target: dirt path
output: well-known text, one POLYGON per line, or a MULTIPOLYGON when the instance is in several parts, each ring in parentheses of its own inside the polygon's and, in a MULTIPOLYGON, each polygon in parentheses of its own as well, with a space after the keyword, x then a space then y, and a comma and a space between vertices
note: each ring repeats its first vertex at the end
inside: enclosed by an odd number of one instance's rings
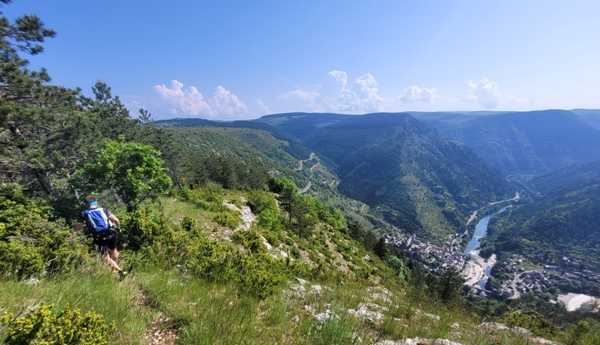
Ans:
POLYGON ((136 287, 137 291, 134 304, 137 308, 146 309, 156 313, 156 316, 152 322, 144 332, 143 339, 145 344, 154 345, 175 345, 178 339, 179 327, 170 317, 160 310, 160 307, 157 301, 148 294, 138 281, 133 281, 136 287))
POLYGON ((175 326, 170 318, 161 313, 154 321, 149 329, 147 329, 144 335, 145 339, 149 345, 172 345, 176 344, 178 337, 178 330, 175 326))

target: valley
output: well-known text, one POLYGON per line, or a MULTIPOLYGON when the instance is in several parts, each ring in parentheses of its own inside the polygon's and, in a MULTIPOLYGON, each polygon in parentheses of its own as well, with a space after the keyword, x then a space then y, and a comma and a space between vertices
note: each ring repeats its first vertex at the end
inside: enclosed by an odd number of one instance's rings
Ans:
MULTIPOLYGON (((270 115, 251 122, 228 123, 229 131, 253 131, 259 128, 283 143, 277 153, 261 144, 251 144, 268 159, 287 156, 277 170, 296 177, 301 192, 335 200, 345 200, 340 205, 353 205, 349 209, 374 231, 383 235, 386 242, 434 273, 450 266, 463 273, 467 284, 476 295, 505 299, 517 299, 532 293, 538 296, 556 296, 560 293, 582 292, 599 293, 595 249, 586 245, 587 253, 592 253, 592 261, 585 262, 567 254, 550 254, 548 245, 520 247, 524 236, 515 234, 505 225, 508 219, 536 207, 545 211, 548 198, 557 190, 570 186, 594 185, 597 180, 598 164, 581 161, 581 141, 574 142, 573 150, 578 153, 565 161, 580 159, 580 166, 567 165, 557 172, 539 176, 523 169, 494 171, 468 151, 471 147, 477 152, 477 144, 461 146, 445 141, 444 136, 452 137, 453 128, 470 128, 472 122, 512 122, 525 136, 531 129, 531 123, 545 115, 557 122, 535 132, 538 144, 543 136, 552 137, 560 123, 576 132, 583 128, 585 140, 595 140, 589 135, 595 131, 575 122, 568 112, 549 112, 522 113, 523 119, 516 120, 515 113, 463 114, 376 114, 361 116, 298 113, 270 115), (429 126, 436 128, 442 135, 436 134, 429 126)), ((192 127, 198 125, 208 131, 222 127, 221 123, 182 121, 173 120, 162 124, 171 127, 192 127)), ((583 195, 592 195, 588 187, 583 195)), ((487 152, 482 157, 497 155, 487 152)), ((592 214, 587 209, 584 218, 592 214)))
POLYGON ((600 114, 594 78, 598 60, 594 46, 599 6, 458 1, 429 3, 400 1, 358 2, 163 2, 126 1, 114 6, 101 2, 55 2, 0 0, 0 344, 13 345, 600 345, 600 114), (597 109, 539 109, 550 104, 593 106, 597 109), (38 12, 60 31, 47 26, 38 12))

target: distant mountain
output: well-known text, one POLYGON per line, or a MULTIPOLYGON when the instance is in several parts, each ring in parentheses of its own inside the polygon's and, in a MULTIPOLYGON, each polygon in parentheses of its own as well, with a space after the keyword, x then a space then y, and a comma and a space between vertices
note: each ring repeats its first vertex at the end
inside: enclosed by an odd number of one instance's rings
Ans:
POLYGON ((369 204, 388 221, 408 231, 417 233, 427 238, 439 240, 463 227, 469 211, 511 192, 506 182, 490 169, 469 149, 462 145, 441 138, 434 129, 406 113, 396 114, 371 114, 360 116, 349 115, 292 113, 267 116, 257 120, 275 128, 283 135, 298 141, 315 152, 329 164, 340 178, 340 190, 349 196, 369 204))
POLYGON ((494 245, 496 251, 506 254, 517 253, 529 258, 534 262, 557 265, 564 264, 563 256, 578 266, 600 272, 600 227, 598 219, 600 212, 600 161, 591 163, 573 166, 532 180, 530 184, 538 188, 544 196, 507 212, 491 225, 491 235, 487 242, 494 245))
POLYGON ((581 111, 577 114, 571 111, 557 110, 546 110, 529 112, 467 113, 419 113, 418 117, 438 129, 443 136, 463 143, 471 148, 494 169, 506 175, 540 175, 573 164, 588 162, 600 159, 600 131, 590 124, 595 123, 600 125, 600 117, 589 111, 581 111))
POLYGON ((590 126, 600 130, 600 109, 575 109, 571 111, 576 114, 579 119, 590 126))
POLYGON ((562 191, 575 189, 579 187, 600 183, 600 161, 595 161, 595 162, 576 164, 558 170, 535 178, 528 182, 528 185, 544 195, 554 195, 562 191))

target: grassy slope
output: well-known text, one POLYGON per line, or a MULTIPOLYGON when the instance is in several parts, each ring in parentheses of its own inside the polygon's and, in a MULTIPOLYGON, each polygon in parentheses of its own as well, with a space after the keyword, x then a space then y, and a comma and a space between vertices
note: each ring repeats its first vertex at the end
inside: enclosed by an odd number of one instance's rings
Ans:
MULTIPOLYGON (((524 344, 523 339, 510 333, 499 334, 493 337, 476 326, 481 320, 476 316, 460 307, 450 307, 438 304, 422 294, 407 287, 386 268, 379 259, 342 233, 332 233, 322 229, 310 237, 302 240, 292 233, 285 233, 282 243, 307 253, 307 258, 324 257, 324 270, 338 270, 343 274, 322 276, 304 284, 305 293, 295 293, 293 288, 282 289, 263 300, 242 293, 233 285, 210 283, 175 270, 166 271, 148 264, 137 266, 135 273, 120 282, 99 263, 91 266, 85 271, 43 280, 36 283, 6 281, 0 282, 0 307, 18 312, 42 302, 53 303, 59 308, 70 305, 86 310, 95 309, 118 327, 110 344, 145 344, 149 334, 159 335, 178 334, 177 344, 371 344, 380 339, 400 339, 408 337, 450 338, 465 344, 524 344), (377 323, 351 316, 347 311, 366 302, 374 302, 382 307, 383 319, 377 323), (330 310, 338 316, 322 323, 316 321, 313 314, 330 310), (387 301, 373 297, 383 288, 392 292, 387 301), (360 269, 368 269, 372 272, 367 279, 351 274, 360 269), (436 314, 441 319, 435 320, 426 314, 436 314), (322 245, 326 242, 332 243, 326 248, 322 245), (349 272, 341 267, 352 267, 349 272)), ((192 217, 202 223, 204 231, 217 235, 227 230, 213 222, 211 212, 169 197, 162 202, 163 211, 170 221, 177 223, 184 217, 192 217)), ((244 192, 226 192, 226 200, 238 203, 244 192)), ((298 286, 292 278, 290 287, 298 286)))

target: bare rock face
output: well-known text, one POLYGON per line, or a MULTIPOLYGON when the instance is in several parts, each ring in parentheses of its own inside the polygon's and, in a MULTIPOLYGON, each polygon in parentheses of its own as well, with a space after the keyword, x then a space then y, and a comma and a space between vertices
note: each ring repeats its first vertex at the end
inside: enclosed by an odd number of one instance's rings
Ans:
POLYGON ((224 202, 223 205, 227 208, 235 212, 239 213, 242 222, 236 230, 246 231, 250 230, 251 226, 255 222, 256 218, 249 206, 242 206, 241 208, 233 204, 228 202, 224 202))
POLYGON ((330 304, 326 304, 324 310, 320 312, 318 312, 314 306, 310 305, 305 305, 304 308, 308 313, 312 315, 317 322, 322 323, 326 322, 326 321, 338 318, 338 317, 333 311, 330 304))
POLYGON ((360 303, 356 309, 347 309, 348 314, 352 315, 358 318, 366 320, 373 323, 377 323, 383 320, 384 316, 383 312, 386 308, 374 303, 360 303))

